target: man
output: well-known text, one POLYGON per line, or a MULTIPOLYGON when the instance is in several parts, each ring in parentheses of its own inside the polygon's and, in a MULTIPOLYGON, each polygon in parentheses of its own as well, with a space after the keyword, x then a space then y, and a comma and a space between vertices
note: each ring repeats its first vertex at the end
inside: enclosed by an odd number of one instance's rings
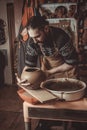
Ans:
POLYGON ((77 78, 77 68, 78 56, 76 51, 70 38, 67 33, 65 33, 62 29, 54 27, 50 27, 48 21, 47 21, 42 17, 35 16, 31 17, 28 23, 27 27, 30 39, 28 41, 26 45, 25 54, 25 65, 28 66, 33 67, 37 66, 37 62, 38 56, 41 57, 41 67, 44 72, 45 72, 48 77, 50 76, 51 78, 53 75, 54 79, 56 77, 64 77, 77 78))
MULTIPOLYGON (((25 55, 25 66, 24 71, 27 66, 31 67, 35 67, 37 66, 37 62, 38 58, 39 57, 41 65, 41 69, 46 73, 47 78, 53 78, 64 77, 77 78, 77 67, 78 57, 77 53, 69 36, 66 32, 59 28, 49 26, 49 22, 44 19, 43 17, 38 16, 34 16, 32 17, 31 17, 28 23, 27 28, 29 35, 30 38, 26 44, 25 55)), ((18 82, 22 84, 20 85, 28 85, 31 83, 27 83, 23 80, 21 80, 17 77, 18 82)), ((44 125, 41 126, 41 129, 38 125, 37 129, 40 130, 38 129, 44 130, 48 125, 42 121, 44 125)))

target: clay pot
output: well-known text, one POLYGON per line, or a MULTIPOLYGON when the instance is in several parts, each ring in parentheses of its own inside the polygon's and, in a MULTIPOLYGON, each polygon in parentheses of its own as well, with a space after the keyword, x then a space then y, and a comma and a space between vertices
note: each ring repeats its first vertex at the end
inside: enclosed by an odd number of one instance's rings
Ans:
POLYGON ((21 75, 21 79, 26 79, 28 83, 29 82, 31 84, 31 86, 30 84, 31 89, 36 89, 40 88, 40 86, 41 82, 45 80, 46 78, 46 76, 44 72, 38 68, 34 67, 30 67, 26 69, 25 68, 25 72, 24 70, 21 75))

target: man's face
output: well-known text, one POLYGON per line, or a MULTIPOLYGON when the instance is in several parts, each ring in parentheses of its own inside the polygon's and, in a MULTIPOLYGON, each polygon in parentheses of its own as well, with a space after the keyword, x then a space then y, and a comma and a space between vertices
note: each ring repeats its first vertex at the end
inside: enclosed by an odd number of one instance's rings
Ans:
POLYGON ((29 35, 34 41, 36 43, 43 43, 46 38, 46 32, 44 30, 40 30, 36 28, 37 29, 33 29, 31 27, 28 31, 29 35))

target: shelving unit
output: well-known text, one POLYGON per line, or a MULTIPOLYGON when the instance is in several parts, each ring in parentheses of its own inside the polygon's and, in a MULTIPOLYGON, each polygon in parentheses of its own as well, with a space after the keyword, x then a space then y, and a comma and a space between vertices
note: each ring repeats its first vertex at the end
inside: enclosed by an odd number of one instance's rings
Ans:
POLYGON ((79 56, 79 68, 80 72, 79 72, 82 77, 86 78, 87 76, 87 1, 85 0, 80 0, 82 1, 78 1, 78 42, 79 56))
POLYGON ((78 41, 77 25, 77 21, 75 17, 76 17, 77 11, 77 2, 75 3, 68 2, 60 3, 56 2, 58 3, 47 3, 43 4, 40 6, 41 8, 40 7, 41 11, 41 15, 43 16, 49 21, 50 25, 58 27, 64 29, 66 32, 67 33, 69 34, 73 41, 74 45, 76 48, 77 50, 78 48, 77 49, 78 45, 77 43, 78 41))

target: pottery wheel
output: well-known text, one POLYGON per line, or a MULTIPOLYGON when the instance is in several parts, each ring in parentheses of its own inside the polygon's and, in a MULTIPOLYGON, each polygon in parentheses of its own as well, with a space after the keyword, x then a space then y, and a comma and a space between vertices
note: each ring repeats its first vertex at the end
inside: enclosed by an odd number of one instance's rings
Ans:
POLYGON ((83 97, 85 93, 86 85, 84 82, 76 79, 66 78, 59 78, 57 79, 52 79, 44 81, 41 85, 41 87, 46 89, 46 90, 51 92, 57 96, 59 96, 60 99, 63 99, 67 101, 70 101, 79 99, 83 97))

